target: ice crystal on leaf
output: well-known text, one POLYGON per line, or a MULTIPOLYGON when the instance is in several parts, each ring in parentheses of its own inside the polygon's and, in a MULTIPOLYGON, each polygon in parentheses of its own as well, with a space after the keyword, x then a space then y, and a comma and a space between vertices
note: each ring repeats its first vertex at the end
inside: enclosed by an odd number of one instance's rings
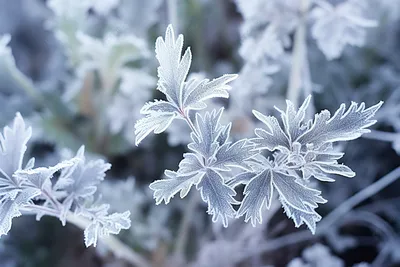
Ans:
POLYGON ((229 82, 236 79, 237 75, 224 75, 213 80, 203 79, 193 79, 186 81, 187 76, 190 68, 192 56, 190 48, 187 48, 182 57, 183 39, 183 35, 180 35, 176 38, 171 24, 166 30, 165 39, 159 37, 156 41, 156 56, 159 62, 158 75, 159 79, 157 89, 165 95, 167 101, 161 100, 157 100, 150 102, 143 106, 140 113, 146 116, 138 121, 135 126, 136 144, 138 144, 152 131, 157 134, 165 131, 175 118, 179 118, 183 119, 187 118, 190 110, 198 110, 203 109, 207 106, 203 101, 211 98, 220 97, 228 98, 229 82))

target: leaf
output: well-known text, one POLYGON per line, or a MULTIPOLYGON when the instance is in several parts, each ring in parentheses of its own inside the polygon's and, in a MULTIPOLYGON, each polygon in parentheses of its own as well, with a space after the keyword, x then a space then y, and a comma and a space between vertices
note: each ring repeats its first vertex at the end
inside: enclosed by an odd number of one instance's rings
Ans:
POLYGON ((54 186, 54 190, 63 190, 70 194, 74 195, 75 199, 80 198, 86 198, 94 194, 97 189, 97 185, 104 180, 105 172, 110 169, 111 165, 108 163, 106 163, 102 160, 94 160, 86 161, 84 154, 84 145, 78 151, 74 160, 76 159, 80 160, 73 165, 68 167, 64 167, 61 172, 60 176, 57 182, 54 186))
POLYGON ((82 210, 80 214, 89 218, 92 220, 92 223, 88 225, 84 231, 85 241, 86 248, 92 245, 96 247, 99 238, 107 237, 111 234, 117 234, 123 229, 129 229, 131 223, 129 210, 123 213, 118 213, 108 214, 109 205, 103 204, 104 205, 97 206, 82 210))
POLYGON ((21 169, 24 155, 27 148, 27 143, 31 136, 31 128, 25 126, 25 123, 21 115, 17 113, 11 128, 8 126, 4 127, 3 134, 0 134, 1 151, 0 154, 0 200, 9 198, 14 199, 21 190, 20 187, 20 180, 13 176, 14 172, 21 169))
POLYGON ((326 203, 326 200, 321 197, 319 191, 305 186, 296 181, 296 177, 286 174, 280 171, 269 168, 266 168, 258 173, 253 173, 250 175, 246 173, 236 176, 230 184, 246 183, 244 191, 245 196, 238 211, 238 216, 242 216, 245 215, 245 222, 250 221, 254 227, 257 223, 262 223, 262 209, 264 205, 269 209, 271 204, 273 193, 275 188, 279 194, 280 199, 285 209, 289 211, 288 216, 293 219, 298 221, 295 223, 301 222, 300 218, 297 214, 313 214, 315 213, 314 209, 318 207, 318 203, 326 203))
POLYGON ((372 120, 372 118, 383 103, 382 101, 377 104, 366 109, 364 103, 358 104, 353 101, 347 111, 345 104, 342 104, 332 117, 330 117, 330 113, 325 110, 318 114, 316 114, 313 122, 310 128, 297 139, 298 142, 302 144, 312 144, 316 147, 328 142, 345 141, 356 139, 363 134, 371 131, 366 128, 374 124, 377 120, 372 120))
POLYGON ((40 190, 33 188, 22 189, 18 194, 15 199, 7 199, 0 202, 0 236, 5 235, 10 231, 12 224, 12 220, 13 218, 21 216, 20 208, 22 207, 35 197, 41 194, 40 190))
POLYGON ((247 160, 253 157, 260 152, 254 150, 254 145, 246 139, 243 139, 233 143, 228 142, 224 144, 219 148, 215 154, 215 162, 210 165, 213 169, 224 171, 231 171, 230 167, 240 168, 245 170, 249 170, 250 168, 247 163, 247 160))
POLYGON ((204 176, 198 184, 196 188, 200 190, 202 200, 208 204, 208 212, 212 217, 213 222, 216 222, 220 217, 225 228, 228 226, 228 218, 233 218, 236 213, 231 204, 240 204, 232 197, 236 195, 236 193, 233 189, 226 185, 224 183, 223 177, 217 172, 208 168, 204 176))
POLYGON ((274 151, 277 147, 281 146, 285 147, 289 147, 289 138, 282 129, 278 121, 275 117, 271 116, 266 116, 255 110, 253 110, 253 113, 257 119, 258 119, 266 125, 269 131, 259 128, 255 128, 255 133, 258 138, 254 138, 250 140, 255 144, 257 149, 261 150, 266 149, 270 151, 274 151))
POLYGON ((271 151, 286 149, 291 151, 295 142, 299 143, 303 146, 312 144, 316 148, 326 143, 330 143, 338 141, 346 141, 355 139, 359 137, 364 133, 370 132, 366 128, 372 125, 377 121, 371 119, 381 106, 383 102, 377 104, 366 109, 364 103, 358 104, 353 101, 347 111, 344 103, 331 118, 329 111, 325 110, 315 115, 314 122, 304 123, 303 120, 310 101, 310 96, 303 103, 297 112, 296 112, 292 103, 288 100, 286 112, 280 110, 282 121, 283 129, 276 118, 272 116, 266 116, 257 111, 253 110, 253 115, 267 126, 268 130, 258 128, 254 130, 258 138, 250 139, 260 151, 264 149, 271 151))
POLYGON ((23 119, 21 115, 17 113, 11 128, 8 126, 4 127, 3 134, 0 134, 1 149, 0 158, 0 165, 1 179, 5 179, 18 183, 12 176, 14 172, 22 168, 22 164, 23 158, 27 148, 27 143, 31 136, 32 132, 30 127, 27 128, 23 119))
POLYGON ((214 110, 210 112, 206 112, 204 116, 201 116, 198 112, 196 115, 196 132, 193 132, 191 135, 193 142, 188 145, 189 149, 199 154, 206 159, 214 155, 219 146, 218 142, 218 138, 221 133, 222 127, 220 124, 220 120, 223 112, 223 108, 217 110, 219 111, 214 110))
POLYGON ((183 106, 187 109, 202 109, 206 107, 204 100, 217 97, 224 98, 228 98, 229 96, 228 90, 232 88, 227 84, 235 79, 239 76, 235 74, 227 74, 222 76, 211 81, 207 79, 200 81, 189 81, 183 91, 183 106))
POLYGON ((313 234, 315 234, 316 227, 316 223, 320 221, 322 217, 317 213, 315 211, 307 212, 302 211, 294 208, 290 205, 284 200, 280 199, 281 202, 285 212, 289 218, 290 218, 294 221, 296 228, 300 227, 303 223, 305 223, 313 234))
POLYGON ((318 207, 318 203, 326 203, 326 200, 320 196, 321 192, 319 191, 305 186, 296 181, 296 177, 289 175, 279 171, 274 171, 273 178, 273 182, 274 186, 277 190, 279 192, 280 198, 284 200, 287 204, 296 209, 302 211, 307 212, 311 212, 318 207))
POLYGON ((156 135, 157 134, 161 133, 167 129, 177 115, 174 113, 153 112, 136 122, 135 127, 135 136, 136 134, 135 144, 137 145, 148 135, 153 131, 156 135))
MULTIPOLYGON (((269 209, 271 205, 274 188, 272 183, 273 179, 273 173, 271 169, 267 169, 257 174, 252 174, 252 178, 247 184, 244 190, 244 194, 245 196, 238 211, 238 216, 243 216, 245 213, 245 222, 251 220, 252 225, 254 226, 258 223, 262 224, 262 209, 265 205, 269 209)), ((250 173, 245 173, 247 177, 250 173)))
POLYGON ((158 37, 156 41, 156 46, 155 50, 157 59, 160 65, 158 69, 158 74, 159 80, 158 85, 158 89, 166 95, 169 102, 170 102, 179 108, 181 101, 181 97, 180 93, 182 90, 185 80, 190 68, 192 55, 189 47, 186 51, 181 60, 181 56, 183 43, 183 35, 179 35, 176 40, 172 25, 168 25, 165 36, 165 41, 162 37, 158 37))
POLYGON ((190 110, 196 110, 203 109, 208 106, 203 102, 209 98, 221 97, 228 98, 228 91, 231 87, 227 84, 237 78, 237 75, 224 75, 211 81, 207 79, 192 79, 186 83, 191 64, 192 56, 190 48, 186 49, 182 57, 183 35, 179 35, 176 39, 172 25, 169 25, 166 31, 165 38, 158 37, 156 41, 156 56, 159 62, 158 73, 158 90, 165 94, 167 101, 158 100, 146 104, 141 110, 141 114, 146 115, 146 117, 140 120, 135 124, 136 146, 149 134, 154 131, 155 135, 166 130, 175 118, 188 119, 190 110))
POLYGON ((56 172, 62 169, 76 165, 80 160, 74 157, 73 159, 61 162, 54 166, 50 167, 41 167, 33 169, 19 170, 14 175, 17 179, 22 181, 23 185, 40 189, 43 189, 46 183, 50 182, 50 180, 56 172))
POLYGON ((0 236, 5 235, 10 231, 12 223, 12 219, 16 217, 18 217, 22 215, 18 208, 19 208, 17 204, 12 200, 6 200, 1 203, 0 204, 0 236))
POLYGON ((300 107, 297 112, 292 102, 288 100, 286 101, 287 109, 286 107, 286 112, 280 111, 285 130, 285 131, 287 135, 290 139, 291 141, 295 141, 304 131, 302 126, 306 113, 308 107, 311 99, 311 95, 309 95, 304 101, 300 107))
POLYGON ((311 34, 317 42, 318 47, 325 55, 328 60, 336 59, 341 55, 346 44, 360 47, 364 45, 366 37, 366 28, 378 26, 376 21, 365 19, 364 16, 364 11, 365 1, 355 0, 349 0, 341 3, 334 7, 327 1, 318 1, 321 5, 314 8, 311 12, 311 17, 314 17, 315 22, 311 29, 311 34))
POLYGON ((198 184, 203 177, 205 172, 192 173, 186 174, 185 173, 181 174, 176 172, 168 171, 168 170, 164 173, 167 177, 166 179, 158 180, 150 184, 149 187, 154 191, 153 195, 157 205, 164 201, 167 205, 171 198, 180 191, 180 197, 183 198, 187 195, 190 190, 192 186, 198 184))
POLYGON ((321 181, 333 182, 335 180, 330 177, 330 175, 339 175, 351 178, 355 176, 355 174, 348 166, 341 164, 336 163, 338 162, 331 163, 315 161, 313 161, 313 162, 305 164, 302 168, 303 176, 303 178, 307 179, 312 176, 321 181))

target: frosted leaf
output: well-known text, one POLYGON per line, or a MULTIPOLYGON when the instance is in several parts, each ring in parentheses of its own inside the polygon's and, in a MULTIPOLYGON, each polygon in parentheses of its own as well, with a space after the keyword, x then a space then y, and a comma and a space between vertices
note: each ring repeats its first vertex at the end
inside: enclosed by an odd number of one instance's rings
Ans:
POLYGON ((94 160, 86 161, 84 154, 84 145, 78 151, 75 158, 79 160, 76 164, 62 169, 60 176, 57 182, 54 186, 54 190, 62 190, 74 196, 74 198, 85 198, 90 196, 94 194, 97 189, 97 185, 103 180, 105 176, 105 172, 110 169, 111 165, 106 163, 102 160, 94 160))
POLYGON ((255 133, 258 138, 250 140, 256 145, 257 149, 266 149, 271 151, 275 150, 278 146, 289 147, 289 138, 282 129, 278 121, 275 117, 271 116, 266 116, 257 111, 253 110, 253 114, 262 122, 267 126, 268 130, 260 128, 255 128, 255 133))
POLYGON ((0 236, 5 235, 10 231, 12 223, 12 219, 16 217, 18 217, 22 215, 18 208, 18 205, 12 200, 6 200, 0 203, 0 236))
POLYGON ((45 185, 50 183, 50 180, 56 172, 62 169, 69 167, 75 166, 80 160, 75 158, 73 159, 64 161, 54 166, 50 167, 41 167, 33 169, 29 169, 21 170, 17 171, 14 175, 17 179, 23 181, 23 185, 40 189, 43 189, 45 185))
POLYGON ((281 202, 285 212, 288 217, 294 221, 296 227, 300 227, 303 223, 305 223, 312 233, 315 234, 316 227, 316 223, 320 221, 322 217, 317 213, 314 211, 306 212, 295 208, 288 204, 285 200, 281 199, 280 200, 281 202))
POLYGON ((245 196, 238 211, 238 216, 243 216, 245 213, 245 222, 250 221, 254 226, 258 223, 262 224, 262 209, 265 205, 269 209, 271 205, 273 193, 274 188, 272 182, 272 170, 267 169, 258 174, 246 173, 241 176, 235 178, 240 180, 239 182, 247 181, 250 178, 245 188, 244 193, 245 196), (245 174, 246 178, 245 180, 241 180, 245 174))
POLYGON ((165 174, 167 178, 160 180, 154 181, 156 182, 151 183, 149 187, 154 191, 153 195, 156 202, 156 204, 160 204, 163 200, 167 205, 173 196, 179 192, 181 198, 185 197, 189 192, 192 186, 198 184, 203 177, 205 172, 202 172, 197 174, 193 173, 187 174, 181 174, 166 170, 165 174))
POLYGON ((135 127, 136 145, 138 145, 146 136, 152 132, 156 134, 158 134, 164 132, 172 122, 176 115, 175 113, 152 112, 144 118, 141 119, 136 122, 135 127))
POLYGON ((222 171, 229 171, 231 167, 235 167, 240 168, 246 170, 251 169, 247 165, 246 160, 247 160, 259 152, 254 150, 254 145, 247 140, 243 139, 233 143, 228 142, 224 144, 219 148, 215 154, 215 163, 213 163, 209 166, 222 171))
POLYGON ((26 204, 32 199, 37 196, 41 194, 41 191, 34 188, 28 188, 20 191, 19 195, 14 199, 9 199, 0 201, 0 236, 5 235, 10 231, 12 223, 12 218, 18 217, 22 215, 19 208, 26 204))
POLYGON ((204 202, 208 203, 208 212, 212 217, 213 222, 215 222, 220 218, 225 228, 228 226, 228 218, 233 218, 236 213, 231 204, 237 204, 239 203, 232 197, 236 195, 236 193, 233 189, 226 185, 224 183, 223 177, 217 172, 211 169, 207 169, 205 175, 197 186, 201 193, 201 196, 204 202))
POLYGON ((149 114, 152 112, 170 113, 174 113, 176 110, 176 108, 170 103, 166 101, 160 100, 156 100, 152 102, 148 102, 142 107, 141 112, 143 114, 149 114))
POLYGON ((85 245, 88 247, 92 245, 96 247, 99 238, 107 237, 111 234, 117 234, 123 229, 127 229, 131 226, 130 214, 129 210, 123 213, 116 213, 108 214, 109 205, 103 204, 103 205, 92 207, 88 209, 81 211, 81 214, 91 219, 93 221, 88 225, 84 231, 85 241, 85 245))
POLYGON ((185 197, 193 185, 200 191, 203 201, 208 204, 208 213, 213 215, 213 222, 221 218, 224 226, 227 226, 228 218, 234 217, 235 211, 231 204, 239 204, 233 197, 237 193, 225 182, 231 180, 231 168, 249 169, 247 161, 258 153, 254 148, 252 144, 245 139, 232 143, 228 141, 230 129, 230 123, 226 127, 219 123, 223 109, 218 111, 214 110, 210 112, 206 112, 204 116, 197 114, 195 126, 195 131, 191 135, 193 142, 187 146, 192 152, 184 154, 184 159, 180 162, 178 172, 166 171, 167 179, 156 181, 149 186, 154 191, 154 195, 157 205, 164 200, 167 204, 173 196, 179 192, 181 197, 185 197))
POLYGON ((318 203, 324 203, 327 201, 320 196, 320 191, 307 187, 299 183, 294 176, 289 175, 277 170, 267 168, 258 173, 254 173, 252 176, 244 175, 237 175, 234 179, 239 179, 239 181, 231 181, 235 184, 244 183, 246 184, 244 191, 245 196, 238 211, 238 216, 246 215, 245 217, 245 221, 251 220, 251 224, 255 225, 262 222, 261 212, 263 207, 265 206, 269 209, 271 203, 274 190, 277 190, 280 197, 281 202, 285 204, 290 212, 290 214, 294 214, 291 218, 295 219, 297 215, 302 213, 313 214, 315 213, 314 209, 318 207, 318 203))
POLYGON ((342 164, 338 164, 337 162, 331 163, 333 162, 325 162, 313 161, 313 162, 306 164, 302 167, 303 177, 303 178, 307 179, 312 176, 321 181, 333 182, 335 180, 328 175, 339 175, 347 177, 354 177, 355 173, 347 166, 342 164))
POLYGON ((316 114, 313 122, 310 128, 296 140, 302 144, 313 144, 314 146, 318 146, 328 142, 347 141, 355 139, 361 136, 363 134, 371 131, 365 128, 375 124, 376 120, 372 120, 372 118, 384 102, 379 102, 379 103, 366 109, 364 103, 358 104, 353 101, 347 111, 345 104, 342 104, 332 117, 331 117, 329 112, 325 110, 318 114, 316 114))
POLYGON ((327 201, 319 195, 322 193, 319 191, 305 186, 296 181, 296 177, 289 175, 279 171, 274 171, 273 180, 274 187, 276 188, 279 193, 281 199, 282 199, 292 207, 305 212, 309 212, 318 207, 318 203, 326 203, 327 201))
POLYGON ((377 121, 371 119, 381 106, 383 102, 377 104, 366 109, 364 103, 358 104, 353 101, 347 111, 343 103, 331 118, 329 111, 324 110, 315 115, 314 121, 304 122, 304 115, 309 103, 310 98, 308 96, 298 111, 295 111, 292 103, 287 100, 287 109, 285 112, 280 110, 283 127, 275 117, 271 116, 266 116, 257 111, 253 110, 253 115, 267 126, 268 130, 257 128, 254 133, 259 137, 251 140, 257 147, 257 149, 266 149, 272 151, 285 149, 292 150, 292 145, 295 141, 303 146, 310 144, 314 145, 314 147, 318 147, 328 143, 339 141, 346 141, 355 139, 359 137, 364 133, 370 132, 366 128, 372 125, 377 121))
POLYGON ((156 41, 156 56, 159 62, 158 73, 159 79, 157 89, 165 95, 170 105, 168 107, 163 103, 149 103, 141 110, 141 114, 146 115, 144 119, 138 121, 135 126, 136 138, 136 144, 139 144, 150 132, 159 133, 163 132, 176 117, 183 118, 187 118, 190 110, 196 110, 203 109, 207 106, 204 102, 205 100, 216 97, 228 97, 227 91, 231 87, 226 84, 235 79, 238 75, 224 75, 211 81, 207 79, 192 79, 186 83, 186 81, 190 68, 192 55, 190 49, 186 49, 182 57, 183 39, 183 35, 179 35, 176 39, 172 26, 170 24, 166 31, 165 38, 158 37, 156 41), (164 124, 156 129, 155 125, 151 122, 155 120, 159 121, 164 120, 168 117, 168 124, 164 124), (160 108, 160 111, 154 111, 155 108, 160 108), (167 108, 165 112, 161 111, 167 108))
POLYGON ((320 4, 312 10, 311 15, 315 20, 315 22, 311 29, 312 36, 316 39, 318 47, 322 50, 328 60, 331 60, 340 57, 344 48, 347 44, 360 47, 364 45, 366 37, 366 30, 365 28, 378 26, 376 21, 365 19, 364 17, 365 1, 355 0, 348 0, 341 3, 336 6, 332 6, 328 1, 322 0, 316 2, 320 4))
POLYGON ((184 88, 182 91, 182 106, 187 109, 193 109, 193 110, 205 108, 207 106, 204 101, 211 98, 228 98, 229 96, 228 90, 231 88, 228 83, 236 79, 238 75, 234 74, 226 74, 218 78, 211 80, 205 79, 201 80, 194 78, 186 83, 184 88))
POLYGON ((27 148, 26 145, 31 136, 31 128, 25 126, 25 123, 21 115, 17 113, 15 118, 11 127, 5 126, 3 132, 0 136, 1 149, 0 156, 0 200, 3 198, 15 198, 17 193, 20 191, 21 180, 13 176, 14 172, 22 169, 22 163, 25 152, 27 148))
POLYGON ((206 158, 210 157, 215 154, 219 146, 218 140, 217 139, 221 132, 222 128, 220 124, 220 120, 223 112, 223 108, 219 109, 221 110, 216 111, 208 112, 202 117, 198 112, 196 115, 196 133, 193 132, 191 135, 193 142, 188 145, 189 149, 201 155, 206 158))

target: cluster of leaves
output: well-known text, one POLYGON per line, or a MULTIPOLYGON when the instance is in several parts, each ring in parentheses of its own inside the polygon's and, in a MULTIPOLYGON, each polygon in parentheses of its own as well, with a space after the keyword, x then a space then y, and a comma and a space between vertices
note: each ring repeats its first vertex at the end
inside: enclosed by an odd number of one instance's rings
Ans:
POLYGON ((106 163, 102 160, 86 160, 84 154, 84 147, 80 148, 76 156, 50 167, 34 167, 36 161, 32 157, 25 166, 22 165, 28 142, 32 132, 30 127, 26 127, 25 123, 21 115, 17 114, 11 127, 6 126, 0 138, 1 145, 0 182, 0 236, 7 234, 11 228, 13 218, 26 214, 36 214, 38 220, 45 215, 59 218, 63 225, 69 220, 82 217, 90 221, 85 230, 85 244, 88 246, 97 244, 98 237, 106 236, 110 234, 118 234, 121 229, 126 229, 130 227, 129 212, 108 214, 109 205, 99 204, 94 195, 100 182, 104 179, 106 171, 110 168, 110 164, 106 163), (58 179, 52 179, 56 173, 60 173, 58 179))
POLYGON ((166 178, 152 183, 150 187, 158 204, 162 202, 168 203, 173 196, 179 192, 181 197, 185 197, 193 185, 200 191, 203 201, 208 204, 208 213, 213 216, 213 221, 222 220, 223 225, 227 227, 229 218, 243 216, 254 225, 262 222, 261 211, 264 206, 270 208, 274 195, 277 195, 288 217, 292 219, 297 227, 305 223, 313 233, 321 217, 315 210, 319 204, 326 202, 319 191, 313 188, 310 182, 310 177, 325 182, 332 182, 334 174, 352 178, 356 174, 348 167, 337 162, 344 155, 333 150, 333 142, 354 140, 370 130, 366 129, 376 122, 372 118, 382 103, 366 108, 364 103, 358 104, 353 102, 348 109, 343 103, 333 116, 326 109, 315 115, 314 119, 306 120, 306 114, 311 96, 307 98, 298 110, 288 100, 286 111, 278 110, 281 115, 281 121, 272 116, 267 116, 257 111, 253 111, 254 116, 263 123, 264 127, 255 129, 256 138, 244 139, 233 142, 229 141, 231 124, 221 126, 220 119, 224 109, 207 112, 203 115, 196 111, 195 124, 191 120, 189 110, 199 110, 205 108, 204 99, 218 97, 228 97, 228 82, 234 79, 236 75, 226 75, 213 80, 196 80, 184 81, 191 63, 191 55, 189 47, 181 58, 183 35, 175 39, 172 26, 168 26, 166 33, 165 40, 159 37, 156 43, 156 52, 160 65, 158 72, 159 80, 158 89, 166 95, 167 101, 157 100, 146 104, 141 111, 146 117, 136 123, 136 140, 139 144, 150 132, 161 133, 177 118, 185 120, 191 129, 191 142, 188 146, 189 152, 183 155, 184 159, 180 162, 178 171, 165 170, 166 178), (244 199, 240 202, 233 198, 236 194, 235 187, 240 184, 244 184, 244 199), (269 158, 264 151, 273 153, 269 158), (240 205, 236 211, 233 205, 240 205))

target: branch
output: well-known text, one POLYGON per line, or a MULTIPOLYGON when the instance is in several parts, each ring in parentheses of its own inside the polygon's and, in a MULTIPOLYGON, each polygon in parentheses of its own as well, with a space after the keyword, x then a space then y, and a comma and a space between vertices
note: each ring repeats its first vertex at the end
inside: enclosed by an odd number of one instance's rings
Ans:
POLYGON ((294 45, 293 52, 293 59, 291 71, 289 79, 288 89, 286 98, 292 102, 296 108, 298 107, 299 95, 302 88, 304 86, 303 69, 309 65, 304 61, 307 57, 306 31, 307 30, 306 25, 307 21, 306 21, 309 4, 309 0, 301 0, 301 17, 295 33, 294 45))

